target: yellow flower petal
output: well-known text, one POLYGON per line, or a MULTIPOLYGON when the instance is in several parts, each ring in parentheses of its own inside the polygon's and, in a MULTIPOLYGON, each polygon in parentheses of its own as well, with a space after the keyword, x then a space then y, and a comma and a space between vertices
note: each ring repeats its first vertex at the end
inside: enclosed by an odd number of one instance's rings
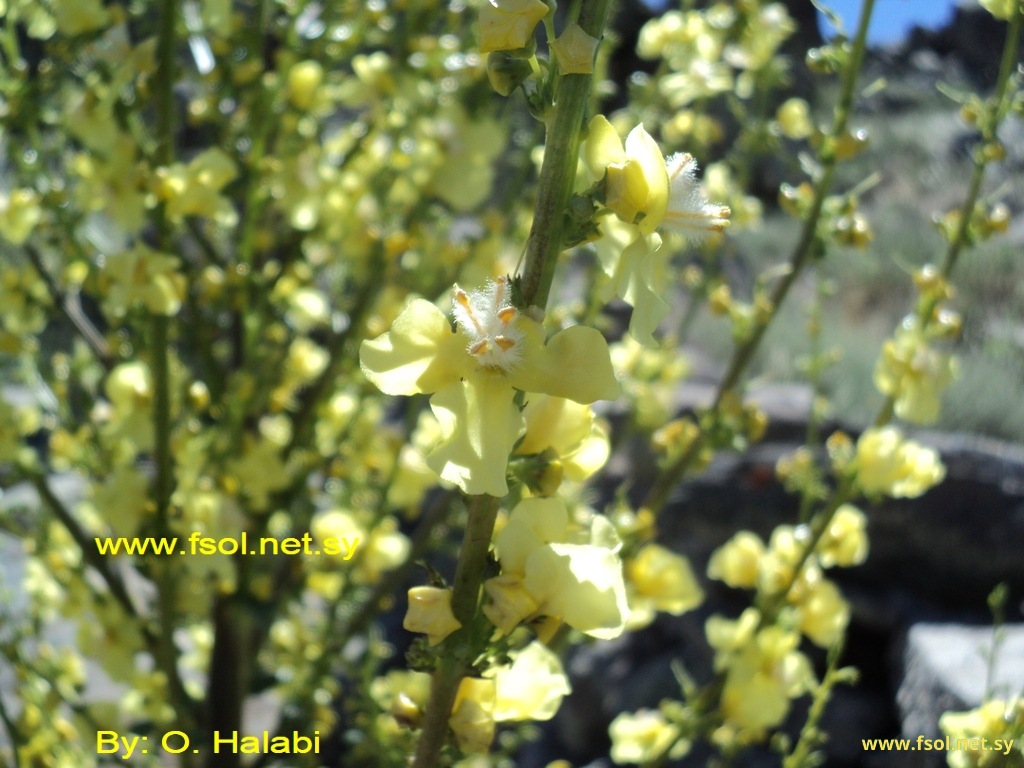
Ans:
POLYGON ((517 654, 511 667, 500 668, 495 675, 496 696, 494 714, 495 721, 550 720, 557 711, 564 696, 572 692, 558 656, 543 644, 535 641, 517 654))
POLYGON ((638 213, 645 209, 650 193, 650 188, 641 163, 631 157, 624 162, 611 164, 607 167, 606 184, 606 205, 625 222, 633 223, 638 213))
POLYGON ((465 753, 487 753, 494 736, 495 725, 493 715, 495 700, 495 685, 493 680, 466 677, 461 680, 449 724, 456 737, 456 742, 460 750, 465 753))
POLYGON ((615 400, 619 394, 619 384, 615 378, 606 341, 600 332, 590 327, 574 326, 557 333, 545 344, 543 340, 543 329, 537 322, 522 322, 524 351, 521 363, 507 375, 510 386, 529 392, 543 393, 588 404, 598 400, 615 400))
POLYGON ((616 554, 610 550, 589 545, 565 544, 553 543, 533 550, 527 561, 524 585, 531 594, 539 598, 541 613, 559 617, 569 625, 589 635, 602 639, 613 639, 622 633, 629 610, 622 574, 622 565, 616 554))
POLYGON ((395 320, 390 331, 372 340, 363 341, 360 350, 360 360, 362 369, 367 378, 383 392, 390 395, 407 395, 436 392, 452 382, 468 374, 472 367, 472 359, 466 354, 465 341, 460 335, 452 332, 450 322, 443 312, 431 303, 422 299, 414 299, 395 320))
POLYGON ((588 135, 584 147, 584 161, 593 174, 599 178, 604 175, 605 170, 610 164, 624 162, 626 157, 622 142, 614 128, 603 115, 596 115, 590 122, 588 135))
POLYGON ((564 542, 569 523, 569 518, 564 502, 556 498, 529 498, 522 501, 514 508, 508 522, 495 539, 495 543, 503 573, 521 575, 525 574, 527 558, 536 548, 554 542, 564 542))
POLYGON ((457 485, 468 495, 487 494, 500 497, 507 493, 506 472, 508 455, 525 428, 523 416, 513 402, 514 392, 501 373, 478 371, 468 374, 464 380, 452 382, 438 391, 429 401, 440 426, 441 440, 426 459, 426 464, 444 479, 457 485))
POLYGON ((517 454, 526 455, 540 453, 551 447, 559 456, 577 446, 590 434, 593 416, 589 406, 561 398, 542 395, 529 397, 524 413, 527 424, 527 432, 517 449, 517 454))
POLYGON ((656 608, 674 615, 679 615, 699 605, 703 601, 704 593, 698 584, 689 562, 686 558, 656 544, 650 544, 642 549, 638 556, 628 563, 627 570, 630 578, 638 595, 652 600, 656 608))
POLYGON ((538 22, 546 16, 549 10, 548 6, 540 0, 488 0, 481 8, 479 19, 480 26, 479 41, 480 52, 515 50, 526 46, 530 40, 538 22))
POLYGON ((575 451, 565 455, 561 459, 564 477, 570 481, 581 482, 594 474, 604 466, 610 456, 610 444, 607 426, 600 421, 595 421, 592 426, 590 435, 583 441, 575 451))
POLYGON ((523 586, 520 577, 510 573, 503 573, 484 582, 484 589, 488 599, 482 609, 485 615, 503 635, 508 634, 522 621, 536 612, 538 606, 536 602, 523 586))
POLYGON ((655 140, 647 133, 642 124, 638 124, 628 135, 625 144, 626 155, 640 164, 649 189, 649 194, 643 209, 646 215, 638 225, 642 234, 649 235, 660 225, 668 205, 669 193, 669 183, 663 155, 655 140))

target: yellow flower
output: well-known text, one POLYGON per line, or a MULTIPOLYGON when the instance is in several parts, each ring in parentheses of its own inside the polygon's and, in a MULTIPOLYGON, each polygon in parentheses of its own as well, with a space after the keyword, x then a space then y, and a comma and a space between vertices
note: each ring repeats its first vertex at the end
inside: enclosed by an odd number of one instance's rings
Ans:
POLYGON ((288 72, 287 85, 287 94, 289 99, 295 107, 301 110, 307 110, 313 102, 314 97, 323 79, 324 73, 322 66, 318 62, 311 60, 306 60, 293 65, 288 72))
POLYGON ((667 260, 671 254, 661 251, 662 240, 655 230, 663 224, 693 239, 699 239, 710 232, 723 230, 730 212, 727 207, 709 204, 695 179, 696 163, 690 155, 677 154, 665 159, 653 138, 639 124, 630 132, 624 145, 607 119, 599 115, 591 120, 588 136, 581 150, 584 164, 593 179, 605 179, 605 203, 619 218, 602 221, 603 237, 594 244, 603 270, 610 279, 603 292, 604 300, 616 294, 633 307, 629 334, 643 345, 654 346, 653 331, 668 314, 669 306, 662 296, 668 288, 667 260))
POLYGON ((720 671, 725 668, 735 652, 743 648, 753 640, 760 620, 760 612, 751 606, 743 612, 738 619, 732 620, 716 615, 709 617, 705 625, 705 634, 709 645, 717 651, 715 661, 715 670, 720 671))
POLYGON ((117 418, 126 418, 138 410, 148 408, 152 397, 152 380, 149 368, 145 363, 137 361, 119 365, 111 371, 105 384, 105 391, 112 405, 117 418))
POLYGON ((86 210, 102 211, 129 232, 137 232, 144 223, 146 174, 143 166, 137 160, 137 145, 128 135, 116 134, 105 139, 112 145, 108 153, 84 152, 78 154, 72 159, 71 167, 80 178, 80 182, 75 189, 75 201, 86 210))
POLYGON ((1005 764, 999 761, 1005 757, 1004 753, 993 749, 994 740, 1002 738, 1006 744, 1011 738, 1019 742, 1019 736, 1014 739, 1013 732, 1014 725, 1024 714, 1024 699, 1005 701, 993 698, 975 709, 964 712, 946 712, 940 717, 939 727, 950 738, 950 749, 947 753, 947 760, 950 768, 975 768, 979 766, 996 766, 1005 764), (980 746, 982 738, 986 739, 989 748, 982 750, 980 746), (971 749, 971 740, 980 748, 971 749))
POLYGON ((733 85, 732 73, 728 65, 695 57, 690 61, 684 70, 662 77, 658 82, 658 88, 675 110, 684 107, 697 99, 713 96, 732 89, 733 85))
POLYGON ((340 509, 332 509, 319 512, 312 519, 310 525, 310 531, 317 544, 317 548, 336 563, 343 563, 347 554, 339 545, 339 551, 333 554, 327 554, 325 544, 329 540, 336 543, 346 538, 349 542, 358 541, 359 545, 366 546, 367 540, 366 532, 351 513, 340 509))
POLYGON ((558 457, 566 478, 573 481, 582 481, 597 472, 606 463, 610 450, 607 427, 604 423, 596 419, 590 406, 562 398, 545 395, 531 395, 523 412, 526 423, 525 435, 515 451, 517 455, 539 454, 549 449, 558 457))
POLYGON ((154 314, 172 316, 179 311, 186 292, 186 280, 178 271, 179 260, 175 257, 154 251, 139 242, 132 250, 110 256, 104 266, 103 277, 109 283, 105 306, 107 312, 116 317, 123 316, 127 309, 137 302, 141 304, 154 314))
POLYGON ((726 719, 740 728, 759 731, 779 725, 788 714, 790 700, 812 689, 815 683, 809 660, 796 649, 800 639, 797 633, 774 626, 769 626, 755 633, 759 615, 755 609, 749 609, 735 622, 715 616, 709 617, 706 627, 708 641, 716 650, 715 669, 727 671, 721 701, 721 710, 726 719))
POLYGON ((14 245, 19 245, 24 243, 42 218, 42 211, 39 205, 39 196, 35 191, 27 189, 17 189, 10 193, 0 193, 0 235, 14 245))
POLYGON ((843 504, 836 511, 818 543, 816 550, 819 562, 824 569, 834 566, 847 567, 860 564, 866 560, 869 546, 866 530, 867 516, 853 505, 843 504))
POLYGON ((569 517, 563 501, 555 498, 530 498, 522 501, 513 509, 508 522, 494 540, 502 570, 501 581, 488 580, 484 587, 497 605, 485 606, 485 612, 499 628, 506 628, 517 611, 508 606, 521 605, 520 611, 530 604, 517 593, 520 585, 537 606, 536 614, 558 618, 586 634, 603 639, 620 636, 629 612, 614 530, 605 518, 597 517, 592 524, 589 543, 571 543, 572 535, 569 530, 569 517))
POLYGON ((626 563, 626 572, 632 591, 631 607, 636 610, 637 606, 649 605, 655 609, 675 615, 679 615, 698 606, 703 600, 704 594, 697 582, 689 562, 686 558, 656 544, 649 544, 642 549, 637 556, 626 563))
POLYGON ((408 609, 402 625, 407 631, 426 634, 430 645, 436 645, 462 626, 452 613, 451 604, 452 590, 425 586, 411 588, 408 592, 408 609))
POLYGON ((615 129, 603 115, 597 115, 591 121, 584 149, 584 160, 593 175, 598 178, 606 175, 606 205, 626 222, 633 225, 638 213, 644 213, 643 219, 637 224, 641 235, 651 235, 660 224, 668 206, 669 194, 669 180, 664 159, 657 144, 640 123, 630 132, 624 145, 615 129))
POLYGON ((940 408, 940 394, 953 380, 957 374, 956 360, 950 355, 940 353, 932 349, 920 328, 920 324, 915 320, 905 321, 893 338, 885 342, 874 370, 874 383, 881 393, 895 398, 894 409, 897 416, 908 421, 921 424, 933 423, 938 417, 940 408))
POLYGON ((603 301, 617 295, 633 308, 629 328, 631 338, 646 347, 657 347, 653 334, 662 320, 668 316, 670 307, 662 296, 668 288, 668 260, 671 255, 668 250, 661 250, 662 241, 657 232, 643 237, 637 227, 615 218, 609 217, 601 223, 603 237, 594 244, 602 268, 609 279, 601 294, 603 301))
POLYGON ((323 293, 313 288, 300 288, 288 297, 288 307, 285 317, 288 323, 299 333, 306 333, 313 328, 325 325, 330 321, 330 306, 323 293))
POLYGON ((813 132, 814 128, 810 118, 808 103, 803 99, 794 97, 789 99, 778 108, 776 115, 783 135, 790 139, 797 140, 805 138, 813 132))
POLYGON ((108 435, 128 437, 138 450, 148 450, 153 444, 154 433, 151 415, 151 404, 153 395, 152 380, 149 368, 144 362, 137 361, 116 366, 107 377, 104 388, 113 410, 108 435))
POLYGON ((455 105, 444 110, 433 122, 434 136, 443 153, 443 158, 430 181, 429 189, 454 209, 462 212, 474 210, 491 194, 494 184, 493 162, 505 149, 507 128, 504 122, 485 115, 471 120, 462 106, 455 105))
POLYGON ((542 643, 534 641, 523 650, 512 654, 513 662, 511 666, 498 668, 494 674, 496 696, 493 716, 496 721, 549 720, 557 711, 563 698, 572 691, 563 669, 559 657, 542 643))
POLYGON ((397 521, 392 517, 388 517, 373 529, 367 542, 359 544, 363 549, 360 553, 355 579, 362 583, 375 583, 380 580, 382 573, 395 568, 406 560, 411 545, 409 539, 397 529, 397 521))
POLYGON ((504 634, 509 634, 520 622, 536 613, 539 607, 537 602, 523 585, 520 577, 514 574, 503 574, 487 580, 484 585, 487 601, 483 608, 484 615, 504 634))
POLYGON ((483 5, 480 12, 479 48, 481 53, 514 50, 526 47, 532 37, 537 23, 549 13, 549 6, 540 0, 488 0, 483 5))
POLYGON ((425 709, 429 696, 431 677, 427 673, 409 670, 391 670, 386 675, 374 679, 369 688, 369 694, 378 705, 386 710, 392 709, 396 701, 403 698, 421 709, 425 709))
POLYGON ((609 724, 609 735, 612 741, 610 756, 614 762, 619 764, 634 763, 644 763, 659 757, 667 751, 676 743, 680 735, 679 727, 668 722, 658 710, 641 709, 634 713, 623 712, 609 724))
POLYGON ((440 424, 441 440, 427 458, 427 464, 445 480, 456 484, 469 494, 505 495, 507 458, 524 429, 524 418, 513 402, 514 389, 557 396, 585 403, 619 396, 605 340, 597 330, 576 325, 555 334, 545 345, 541 324, 520 314, 510 303, 507 281, 503 278, 470 295, 456 287, 453 297, 457 327, 453 333, 447 317, 434 304, 415 298, 396 319, 390 331, 371 341, 364 341, 359 354, 365 376, 387 395, 434 393, 429 402, 440 424))
POLYGON ((858 484, 867 495, 886 495, 896 498, 913 498, 921 495, 930 488, 942 481, 945 475, 945 468, 936 452, 904 438, 896 427, 871 428, 862 434, 857 443, 855 462, 858 484))
POLYGON ((800 620, 800 630, 816 644, 822 647, 830 647, 842 638, 850 619, 850 607, 835 584, 829 580, 818 578, 813 581, 800 597, 798 604, 798 613, 800 620))
POLYGON ((764 543, 756 534, 746 531, 740 531, 712 554, 708 564, 707 574, 709 578, 720 580, 733 588, 752 588, 757 585, 761 559, 765 553, 764 543))
POLYGON ((248 497, 251 509, 258 511, 266 510, 270 502, 270 494, 283 489, 291 482, 291 473, 281 458, 281 446, 262 436, 255 438, 247 433, 243 440, 242 455, 238 458, 230 460, 226 467, 228 471, 237 481, 243 493, 248 497))
POLYGON ((804 546, 803 539, 798 537, 797 529, 789 525, 779 525, 774 529, 770 538, 768 550, 760 561, 759 589, 767 594, 774 594, 792 585, 797 575, 794 570, 803 556, 804 546))
POLYGON ((494 737, 495 721, 493 716, 496 694, 496 686, 494 680, 466 677, 460 682, 449 723, 455 735, 458 748, 465 753, 476 753, 487 752, 494 737))
POLYGON ((219 194, 220 190, 238 175, 234 161, 220 148, 212 148, 201 153, 186 166, 180 163, 157 170, 155 191, 159 199, 166 201, 166 212, 169 219, 175 222, 188 215, 211 217, 223 226, 233 226, 238 216, 228 198, 219 194))

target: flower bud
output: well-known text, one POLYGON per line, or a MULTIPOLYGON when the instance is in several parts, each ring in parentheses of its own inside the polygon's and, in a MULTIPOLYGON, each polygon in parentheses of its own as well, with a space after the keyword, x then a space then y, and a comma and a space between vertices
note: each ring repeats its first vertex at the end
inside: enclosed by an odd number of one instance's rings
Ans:
POLYGON ((708 298, 710 311, 714 314, 720 315, 727 314, 732 306, 732 299, 730 290, 728 284, 721 284, 712 291, 708 298))
POLYGON ((818 560, 823 568, 835 566, 848 567, 864 563, 868 553, 868 541, 866 533, 867 520, 864 513, 851 504, 843 504, 837 509, 817 545, 818 560))
POLYGON ((860 153, 867 146, 868 140, 868 134, 866 130, 862 128, 851 132, 846 132, 835 141, 833 147, 834 155, 837 160, 844 160, 849 159, 860 153))
POLYGON ((523 586, 520 578, 512 574, 504 574, 490 579, 483 584, 488 600, 482 609, 484 614, 499 630, 503 634, 508 634, 523 620, 537 611, 538 604, 523 586))
POLYGON ((313 101, 316 91, 322 82, 324 74, 322 66, 316 61, 307 60, 293 65, 289 71, 287 82, 287 95, 294 106, 302 111, 309 108, 313 101))
POLYGON ((642 549, 638 555, 626 564, 626 573, 638 597, 650 599, 658 610, 678 615, 698 606, 703 601, 704 593, 698 584, 687 559, 657 544, 650 544, 642 549))
POLYGON ((487 75, 492 88, 499 94, 503 96, 510 96, 520 84, 527 80, 533 72, 529 62, 501 51, 495 51, 488 54, 487 63, 487 75))
POLYGON ((403 622, 403 628, 409 631, 426 634, 430 645, 436 645, 453 632, 461 628, 461 623, 454 617, 451 607, 451 590, 432 587, 414 587, 408 591, 408 610, 403 622))
POLYGON ((709 578, 720 580, 732 587, 743 588, 753 588, 758 582, 760 560, 765 553, 764 543, 757 535, 748 531, 740 531, 721 547, 713 553, 708 565, 707 574, 709 578))
POLYGON ((456 737, 456 742, 460 750, 465 753, 487 753, 494 738, 495 724, 493 716, 496 695, 494 680, 467 677, 461 680, 449 724, 456 737))
POLYGON ((568 25, 560 36, 550 44, 559 66, 564 73, 591 74, 594 70, 594 60, 599 41, 585 32, 576 22, 568 25))
POLYGON ((204 382, 200 381, 194 381, 189 387, 188 392, 188 396, 190 404, 194 409, 201 412, 206 410, 210 403, 210 394, 208 389, 204 382))
POLYGON ((781 105, 775 115, 784 136, 790 139, 797 140, 805 138, 813 132, 814 128, 810 119, 808 103, 801 98, 791 98, 781 105))
POLYGON ((842 638, 850 619, 850 607, 838 588, 833 582, 820 578, 812 585, 804 596, 799 607, 800 629, 812 642, 821 647, 830 647, 842 638))

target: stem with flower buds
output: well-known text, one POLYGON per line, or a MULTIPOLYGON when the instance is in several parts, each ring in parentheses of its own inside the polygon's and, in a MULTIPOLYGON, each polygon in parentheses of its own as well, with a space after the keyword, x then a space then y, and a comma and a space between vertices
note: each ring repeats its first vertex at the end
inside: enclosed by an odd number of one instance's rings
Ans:
POLYGON ((477 612, 484 571, 500 499, 486 495, 471 497, 469 502, 468 519, 461 546, 452 591, 451 611, 463 627, 444 640, 444 652, 432 680, 430 693, 412 768, 434 768, 448 733, 448 722, 460 683, 479 651, 475 645, 472 626, 477 612))
MULTIPOLYGON (((559 75, 555 98, 554 114, 548 119, 544 157, 539 179, 539 191, 520 285, 524 306, 545 310, 559 255, 562 251, 566 216, 575 181, 584 117, 591 89, 593 74, 566 74, 559 75)), ((576 21, 584 32, 595 39, 601 40, 611 0, 592 0, 582 3, 576 21)))
MULTIPOLYGON (((864 0, 851 53, 844 72, 840 97, 835 109, 834 125, 824 143, 825 151, 821 160, 822 173, 814 188, 814 197, 785 274, 775 286, 769 298, 767 312, 757 318, 747 338, 735 351, 726 372, 717 389, 710 411, 716 417, 726 395, 736 387, 755 354, 768 327, 811 257, 812 250, 818 238, 817 228, 825 200, 832 186, 837 159, 832 148, 845 133, 851 113, 857 77, 866 49, 867 31, 875 0, 864 0)), ((683 478, 704 445, 705 435, 701 431, 689 444, 683 452, 657 479, 645 498, 642 507, 656 515, 665 506, 672 490, 683 478)))

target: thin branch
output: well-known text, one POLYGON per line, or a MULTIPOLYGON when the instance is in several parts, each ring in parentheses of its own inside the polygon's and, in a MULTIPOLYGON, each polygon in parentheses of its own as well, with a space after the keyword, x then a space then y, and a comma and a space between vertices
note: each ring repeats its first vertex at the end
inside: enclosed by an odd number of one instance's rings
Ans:
MULTIPOLYGON (((841 93, 836 107, 833 127, 824 145, 827 149, 821 160, 823 173, 815 187, 811 208, 804 223, 799 240, 790 259, 788 271, 775 285, 769 298, 770 311, 756 323, 743 343, 735 350, 726 372, 719 384, 710 412, 717 414, 726 395, 736 387, 755 354, 765 333, 794 284, 808 262, 814 245, 818 238, 817 229, 824 203, 833 183, 837 158, 831 148, 845 133, 851 113, 857 77, 866 48, 867 27, 873 10, 874 0, 864 0, 857 33, 848 65, 844 72, 841 93)), ((706 436, 702 430, 689 444, 686 449, 657 479, 643 501, 643 507, 656 515, 665 505, 671 492, 682 479, 704 446, 706 436)))
POLYGON ((37 249, 31 245, 25 244, 24 249, 30 261, 45 283, 52 299, 66 318, 77 330, 108 372, 116 365, 116 359, 103 336, 83 312, 77 292, 64 292, 46 268, 37 249))
POLYGON ((90 537, 59 498, 54 494, 45 477, 35 473, 30 479, 43 500, 68 531, 81 550, 85 559, 101 576, 113 595, 131 618, 139 619, 141 616, 119 574, 114 570, 110 561, 96 548, 95 538, 90 537))

